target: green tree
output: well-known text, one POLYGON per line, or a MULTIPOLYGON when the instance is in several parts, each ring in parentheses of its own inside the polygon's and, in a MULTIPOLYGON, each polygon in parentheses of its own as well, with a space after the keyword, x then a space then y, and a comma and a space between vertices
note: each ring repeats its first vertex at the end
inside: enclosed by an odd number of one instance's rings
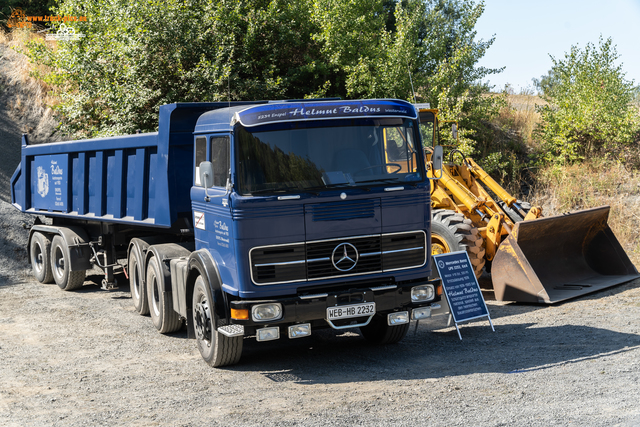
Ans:
POLYGON ((574 45, 562 60, 551 57, 553 65, 548 75, 544 78, 543 97, 549 104, 538 108, 541 115, 541 122, 535 133, 541 141, 541 161, 547 163, 562 164, 575 162, 597 154, 614 153, 633 142, 639 128, 638 114, 631 104, 635 94, 633 82, 626 80, 621 64, 616 64, 619 57, 611 38, 604 40, 601 36, 598 46, 588 43, 583 50, 574 45))
MULTIPOLYGON (((418 98, 442 109, 445 117, 461 120, 470 126, 467 135, 471 136, 480 123, 489 119, 495 106, 493 98, 484 96, 487 86, 476 83, 486 76, 501 70, 477 67, 477 63, 494 40, 475 41, 474 25, 484 9, 483 3, 466 0, 218 0, 146 0, 139 2, 124 0, 61 0, 56 12, 61 15, 87 16, 88 22, 69 23, 85 36, 78 42, 59 42, 56 47, 38 41, 30 44, 31 59, 49 66, 51 73, 43 77, 56 88, 62 101, 60 107, 65 131, 86 136, 103 135, 156 129, 159 105, 173 102, 299 98, 315 96, 339 96, 345 98, 390 97, 413 100, 412 82, 418 98)), ((466 139, 465 151, 471 152, 474 140, 466 139)))
POLYGON ((147 131, 156 130, 158 107, 166 103, 250 99, 302 98, 327 81, 323 63, 317 61, 319 48, 311 38, 313 27, 308 20, 309 4, 304 1, 223 0, 219 1, 180 0, 131 2, 127 0, 63 0, 57 10, 59 15, 85 15, 89 22, 69 24, 85 36, 79 41, 60 42, 54 48, 41 41, 30 44, 30 55, 33 60, 48 65, 52 72, 44 78, 57 89, 62 100, 60 107, 64 131, 85 136, 131 133, 138 128, 147 131))

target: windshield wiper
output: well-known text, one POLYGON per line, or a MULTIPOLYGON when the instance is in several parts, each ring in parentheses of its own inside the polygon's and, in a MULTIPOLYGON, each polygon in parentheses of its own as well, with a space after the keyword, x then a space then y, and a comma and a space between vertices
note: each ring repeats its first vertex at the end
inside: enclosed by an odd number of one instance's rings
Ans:
POLYGON ((404 184, 406 183, 395 178, 381 178, 379 179, 368 180, 360 181, 356 181, 356 184, 367 183, 382 183, 380 184, 389 183, 395 183, 404 184))
POLYGON ((349 183, 329 183, 331 184, 326 184, 322 186, 309 187, 301 189, 299 190, 302 191, 308 191, 306 192, 312 191, 310 192, 334 188, 349 188, 354 187, 354 185, 349 183))
POLYGON ((251 195, 270 193, 283 193, 297 191, 304 191, 304 190, 297 187, 286 187, 284 188, 268 189, 264 189, 254 190, 250 192, 250 196, 251 195))

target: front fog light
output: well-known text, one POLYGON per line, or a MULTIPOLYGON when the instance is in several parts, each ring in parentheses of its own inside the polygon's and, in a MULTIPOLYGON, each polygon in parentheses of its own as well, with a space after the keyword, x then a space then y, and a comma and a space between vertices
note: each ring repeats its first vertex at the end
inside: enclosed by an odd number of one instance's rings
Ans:
POLYGON ((388 314, 388 325, 391 326, 409 323, 409 314, 406 310, 402 312, 397 312, 388 314))
POLYGON ((280 336, 279 331, 279 327, 267 327, 256 330, 256 338, 258 342, 269 341, 279 339, 280 336))
POLYGON ((412 302, 417 303, 422 302, 426 302, 434 299, 435 295, 434 285, 422 285, 420 286, 416 286, 411 289, 411 298, 412 302))
POLYGON ((290 339, 302 337, 311 335, 311 330, 310 323, 303 324, 298 324, 289 326, 288 331, 288 335, 290 339))
POLYGON ((267 303, 253 306, 251 312, 253 321, 260 322, 276 320, 282 318, 282 307, 280 303, 267 303))
POLYGON ((415 320, 419 320, 431 317, 431 307, 420 307, 422 308, 417 308, 412 310, 412 319, 415 320))

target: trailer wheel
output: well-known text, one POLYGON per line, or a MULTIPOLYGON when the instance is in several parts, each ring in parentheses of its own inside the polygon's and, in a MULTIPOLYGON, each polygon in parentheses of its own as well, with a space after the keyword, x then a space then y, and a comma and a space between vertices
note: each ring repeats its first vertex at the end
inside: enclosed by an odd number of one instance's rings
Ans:
POLYGON ((162 279, 162 271, 156 256, 150 258, 147 269, 146 282, 148 300, 148 304, 152 321, 154 325, 159 332, 164 334, 174 332, 180 329, 182 325, 179 315, 174 311, 172 298, 166 298, 166 294, 163 292, 162 279))
POLYGON ((136 250, 132 248, 129 254, 128 264, 129 276, 130 290, 135 310, 141 315, 145 315, 149 314, 149 308, 147 298, 146 289, 143 282, 142 264, 139 262, 136 250))
POLYGON ((369 324, 359 328, 364 338, 368 341, 375 344, 390 344, 398 342, 405 337, 409 329, 410 324, 408 323, 392 326, 388 325, 386 315, 376 314, 369 324))
POLYGON ((238 363, 242 354, 243 340, 243 336, 229 337, 215 330, 213 319, 215 318, 214 305, 210 290, 201 275, 196 280, 193 295, 192 306, 194 327, 196 335, 197 346, 203 359, 212 367, 219 367, 238 363))
POLYGON ((52 283, 53 277, 49 258, 51 253, 51 240, 45 235, 39 232, 34 232, 30 242, 30 259, 34 276, 39 282, 45 284, 52 283))
POLYGON ((83 286, 86 273, 85 270, 70 271, 70 253, 69 248, 64 240, 60 235, 56 235, 52 240, 51 249, 51 268, 54 279, 56 283, 62 290, 69 291, 78 289, 83 286))
POLYGON ((477 228, 474 227, 471 221, 462 214, 451 210, 438 209, 433 211, 433 219, 431 225, 431 242, 433 255, 438 254, 465 250, 468 254, 476 276, 479 277, 485 264, 485 250, 483 246, 484 242, 477 228))

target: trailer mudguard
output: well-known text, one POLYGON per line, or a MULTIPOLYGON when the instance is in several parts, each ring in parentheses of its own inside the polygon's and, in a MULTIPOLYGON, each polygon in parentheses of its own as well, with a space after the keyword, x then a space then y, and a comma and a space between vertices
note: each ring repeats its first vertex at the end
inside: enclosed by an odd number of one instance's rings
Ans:
MULTIPOLYGON (((199 275, 205 280, 210 289, 213 300, 213 304, 215 312, 213 318, 214 328, 217 330, 219 326, 227 325, 230 319, 229 306, 226 295, 222 290, 222 282, 217 264, 210 253, 205 248, 191 253, 188 262, 188 274, 186 284, 186 289, 177 289, 178 292, 185 292, 184 298, 180 298, 186 303, 188 337, 195 338, 195 333, 193 325, 192 302, 194 285, 196 280, 199 275)), ((181 308, 175 311, 180 312, 181 308)))
POLYGON ((38 224, 31 227, 27 245, 27 251, 29 250, 32 237, 35 232, 39 232, 48 235, 60 235, 63 239, 66 245, 69 247, 70 255, 69 263, 70 271, 83 271, 91 269, 93 267, 91 262, 92 252, 89 245, 90 240, 87 233, 83 228, 74 226, 66 227, 51 226, 38 224))

